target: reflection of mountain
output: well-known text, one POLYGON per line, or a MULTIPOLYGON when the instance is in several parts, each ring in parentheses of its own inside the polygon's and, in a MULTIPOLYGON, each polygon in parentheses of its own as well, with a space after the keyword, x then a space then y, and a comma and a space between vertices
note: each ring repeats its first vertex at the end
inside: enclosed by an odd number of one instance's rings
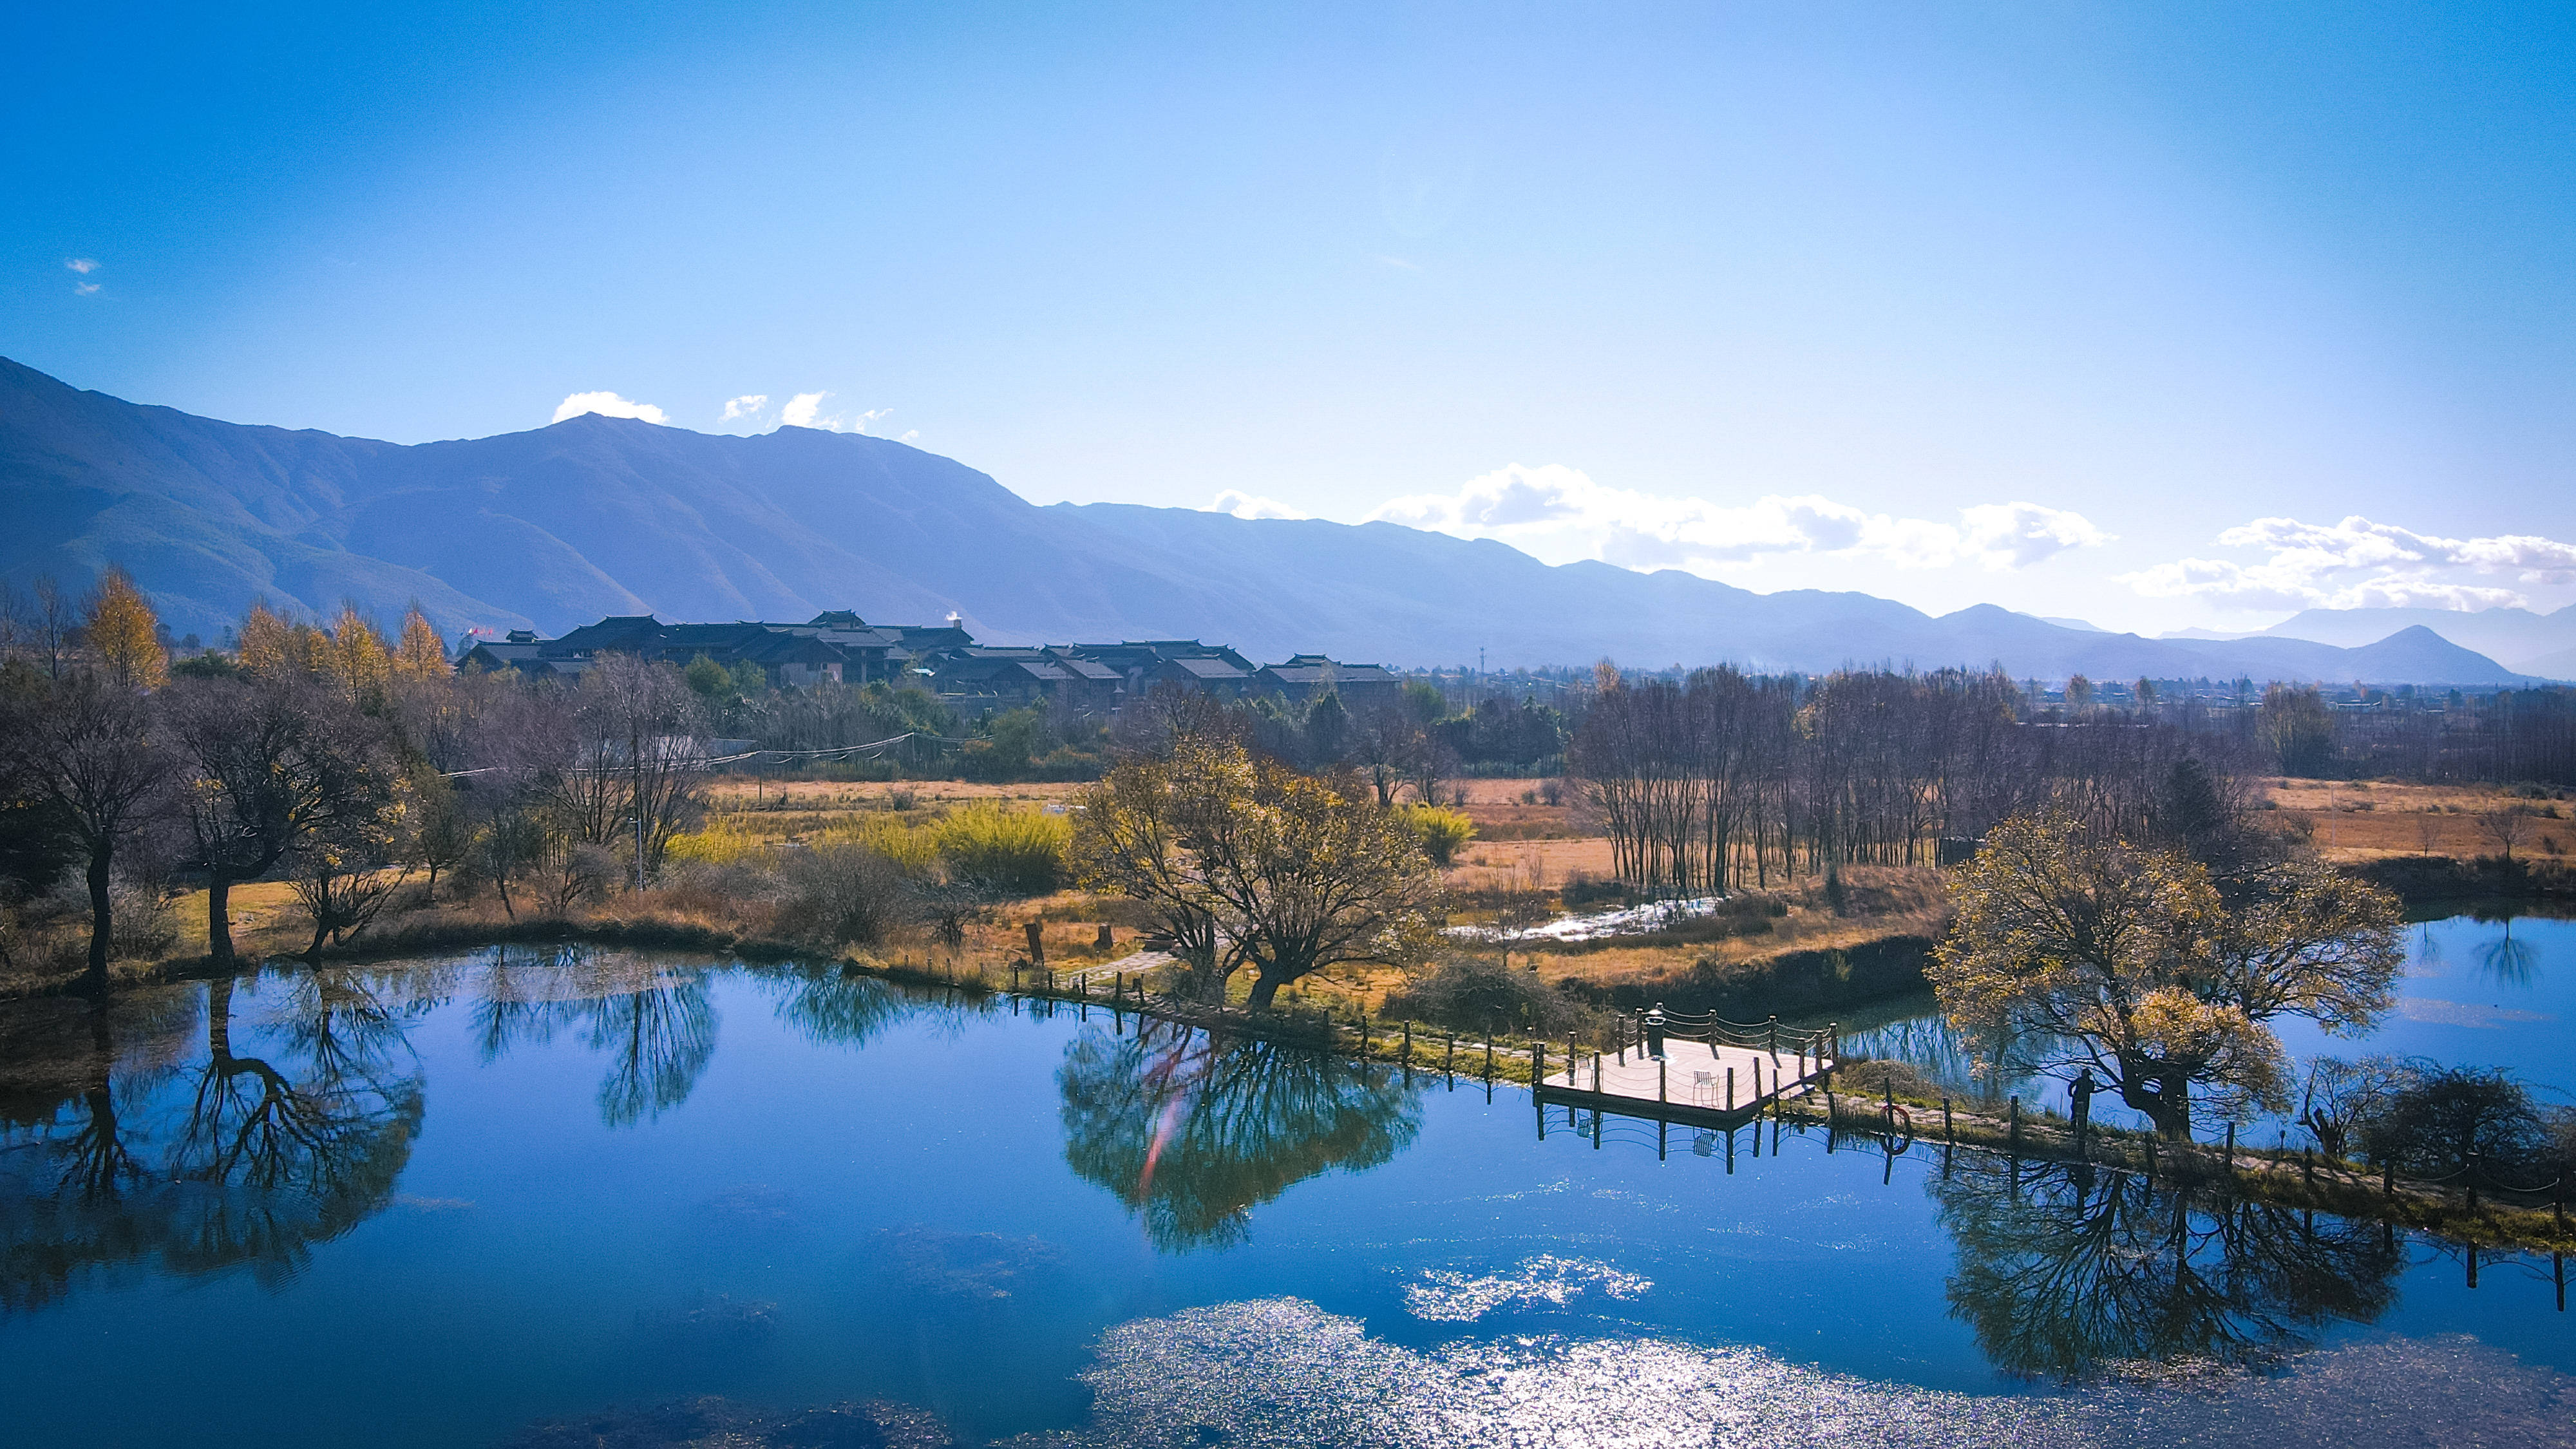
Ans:
POLYGON ((1069 1045, 1059 1076, 1069 1165, 1143 1214, 1150 1240, 1166 1252, 1236 1244, 1248 1236, 1249 1210, 1302 1180, 1330 1170, 1361 1171, 1386 1163, 1410 1144, 1420 1127, 1418 1096, 1387 1069, 1265 1042, 1220 1038, 1168 1023, 1144 1022, 1133 1037, 1114 1038, 1090 1030, 1069 1045))
POLYGON ((247 1052, 235 1040, 232 978, 205 987, 205 1056, 187 1065, 121 1071, 124 1062, 173 1056, 171 1041, 119 1040, 125 1034, 185 1032, 194 1026, 194 1012, 136 1016, 125 1003, 85 1004, 82 1020, 60 1019, 51 1049, 80 1078, 38 1125, 0 1149, 0 1308, 25 1309, 52 1301, 88 1272, 144 1261, 186 1276, 246 1268, 268 1283, 293 1276, 314 1244, 337 1237, 386 1205, 424 1114, 420 1075, 403 1044, 400 1021, 371 995, 345 977, 305 978, 292 989, 269 1048, 247 1052))
POLYGON ((1980 1154, 1962 1154, 1955 1171, 1930 1183, 1959 1254, 1948 1292, 1954 1315, 1973 1326, 1983 1350, 2000 1369, 2031 1377, 2073 1379, 2107 1366, 2196 1360, 2262 1365, 2306 1344, 2330 1321, 2370 1322, 2392 1305, 2403 1255, 2380 1226, 2152 1186, 2128 1174, 2060 1164, 2011 1164, 1980 1154))

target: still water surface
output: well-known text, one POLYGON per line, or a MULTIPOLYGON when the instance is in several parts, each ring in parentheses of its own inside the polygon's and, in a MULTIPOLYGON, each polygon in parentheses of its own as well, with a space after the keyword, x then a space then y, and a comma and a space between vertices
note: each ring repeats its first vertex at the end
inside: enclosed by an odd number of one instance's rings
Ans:
POLYGON ((1845 1141, 1830 1155, 1820 1134, 1670 1134, 1554 1113, 1544 1137, 1526 1094, 1122 1021, 921 997, 833 972, 518 951, 397 967, 276 974, 146 992, 101 1009, 63 1000, 0 1007, 0 1397, 10 1444, 495 1445, 541 1420, 706 1393, 786 1407, 877 1397, 935 1409, 964 1440, 1059 1444, 2119 1444, 2139 1441, 2576 1444, 2576 1329, 2557 1307, 2550 1259, 2487 1258, 2472 1291, 2459 1248, 2359 1224, 2178 1197, 2128 1178, 1845 1141))

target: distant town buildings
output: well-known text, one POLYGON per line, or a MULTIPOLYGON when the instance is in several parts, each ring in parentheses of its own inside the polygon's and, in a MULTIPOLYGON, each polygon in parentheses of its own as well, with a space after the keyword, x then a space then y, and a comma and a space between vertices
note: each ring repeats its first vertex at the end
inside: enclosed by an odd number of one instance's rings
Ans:
POLYGON ((524 630, 471 642, 456 659, 458 669, 516 670, 528 676, 577 678, 597 655, 618 652, 685 666, 701 656, 729 669, 752 663, 775 685, 800 688, 822 683, 914 685, 965 707, 1013 708, 1044 699, 1101 711, 1169 684, 1231 698, 1268 694, 1299 705, 1330 691, 1350 705, 1393 700, 1401 689, 1398 675, 1380 665, 1343 663, 1319 654, 1299 654, 1281 664, 1257 665, 1229 647, 1188 639, 1019 647, 984 647, 953 620, 940 626, 872 624, 848 610, 834 610, 801 624, 746 621, 720 624, 667 623, 650 616, 612 616, 549 640, 524 630))

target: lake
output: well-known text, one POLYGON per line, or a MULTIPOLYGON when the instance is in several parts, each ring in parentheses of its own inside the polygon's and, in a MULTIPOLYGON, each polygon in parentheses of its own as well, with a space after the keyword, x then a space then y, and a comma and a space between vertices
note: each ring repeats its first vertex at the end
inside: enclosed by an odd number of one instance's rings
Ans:
MULTIPOLYGON (((65 999, 0 1005, 0 1383, 11 1442, 52 1446, 666 1444, 683 1431, 608 1414, 705 1394, 790 1414, 853 1400, 878 1406, 743 1443, 921 1443, 931 1413, 962 1441, 1056 1446, 1634 1444, 2576 1443, 2576 1338, 2544 1257, 2483 1254, 2474 1289, 2462 1249, 2423 1236, 2173 1192, 2121 1174, 2036 1165, 1764 1128, 1720 1135, 1535 1111, 1525 1090, 1348 1062, 1114 1015, 903 990, 861 975, 590 951, 512 951, 371 968, 295 969, 140 991, 102 1007, 65 999)), ((2391 1033, 2492 1032, 2497 1052, 2533 1021, 2408 1018, 2391 1033)), ((2477 926, 2436 946, 2448 982, 2485 980, 2477 926)), ((2540 991, 2568 940, 2519 922, 2537 957, 2515 991, 2540 991)))

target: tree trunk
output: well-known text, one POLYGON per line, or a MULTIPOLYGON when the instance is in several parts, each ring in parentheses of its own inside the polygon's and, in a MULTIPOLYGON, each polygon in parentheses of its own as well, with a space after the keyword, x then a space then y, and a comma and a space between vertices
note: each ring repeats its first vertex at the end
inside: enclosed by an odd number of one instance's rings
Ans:
POLYGON ((210 1058, 218 1064, 230 1061, 229 1018, 234 979, 227 975, 218 975, 207 984, 207 1036, 210 1058))
POLYGON ((2132 1077, 2124 1074, 2120 1084, 2121 1098, 2130 1107, 2148 1116, 2159 1134, 2170 1139, 2186 1139, 2190 1133, 2189 1078, 2178 1074, 2132 1077))
POLYGON ((230 930, 228 896, 231 879, 221 871, 209 872, 208 891, 208 922, 209 954, 216 962, 230 964, 237 958, 230 930))
POLYGON ((1249 997, 1248 1006, 1250 1010, 1258 1012, 1271 1009, 1277 990, 1291 978, 1277 977, 1264 973, 1257 975, 1249 997))
POLYGON ((110 878, 112 847, 103 843, 92 849, 87 872, 87 879, 93 915, 93 929, 84 984, 94 990, 105 990, 108 984, 108 965, 112 933, 112 905, 110 893, 110 878))

